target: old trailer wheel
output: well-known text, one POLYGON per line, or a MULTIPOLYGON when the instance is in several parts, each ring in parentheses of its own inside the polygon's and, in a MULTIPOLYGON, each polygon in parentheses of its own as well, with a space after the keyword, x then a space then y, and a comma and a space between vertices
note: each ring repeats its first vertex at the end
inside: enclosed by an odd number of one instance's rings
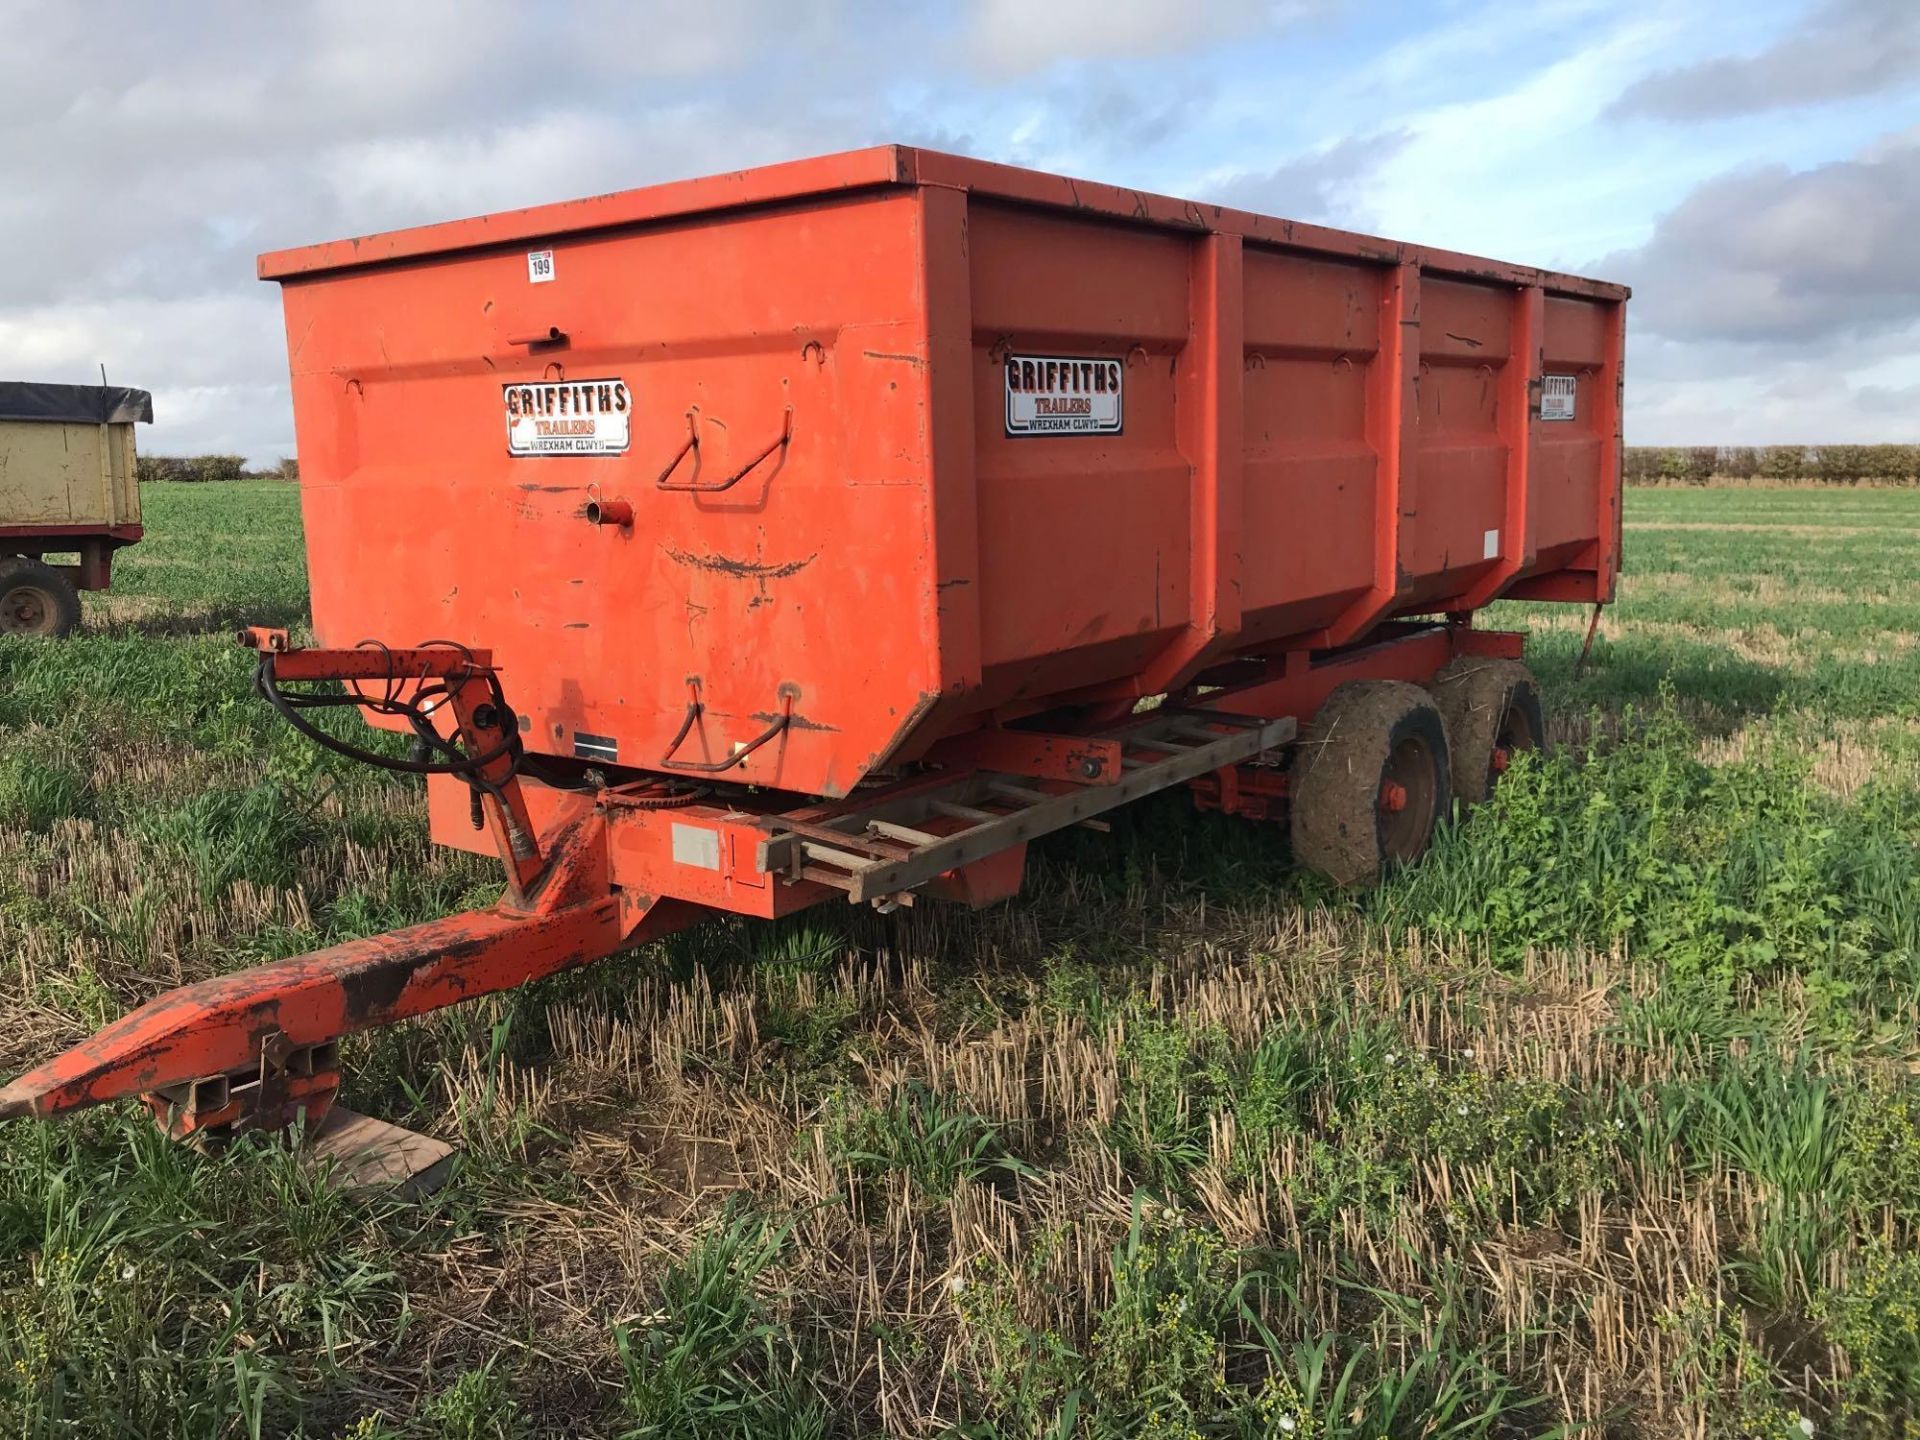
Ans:
POLYGON ((1455 794, 1465 805, 1477 804, 1487 798, 1517 751, 1544 749, 1546 740, 1543 710, 1537 686, 1528 668, 1515 660, 1462 655, 1441 670, 1433 683, 1434 699, 1446 724, 1455 794))
POLYGON ((80 620, 80 595, 70 581, 58 571, 37 560, 22 556, 0 560, 0 633, 57 638, 73 632, 80 620))
POLYGON ((1353 681, 1337 687, 1315 715, 1296 751, 1289 781, 1292 837, 1295 859, 1339 885, 1362 885, 1374 882, 1385 869, 1417 859, 1427 848, 1450 795, 1447 732, 1431 698, 1417 686, 1395 681, 1353 681))

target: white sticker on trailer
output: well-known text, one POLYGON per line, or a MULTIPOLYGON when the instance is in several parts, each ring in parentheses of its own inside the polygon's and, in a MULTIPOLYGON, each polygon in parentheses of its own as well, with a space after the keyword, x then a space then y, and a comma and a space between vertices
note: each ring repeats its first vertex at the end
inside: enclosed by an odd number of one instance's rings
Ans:
POLYGON ((1116 435, 1122 433, 1124 417, 1123 394, 1125 364, 1111 357, 1009 354, 1005 363, 1005 434, 1011 437, 1062 435, 1116 435))
POLYGON ((719 832, 703 827, 676 822, 670 822, 670 841, 672 858, 677 863, 715 871, 720 869, 719 832))
POLYGON ((624 380, 615 377, 574 381, 507 384, 502 387, 510 456, 581 455, 615 455, 627 452, 630 441, 631 391, 624 380))
POLYGON ((554 252, 550 250, 528 252, 527 259, 529 283, 550 283, 555 277, 554 252))
POLYGON ((1483 535, 1483 559, 1492 559, 1497 558, 1500 552, 1500 531, 1496 529, 1487 529, 1483 535))
POLYGON ((1573 421, 1576 417, 1577 376, 1568 374, 1547 374, 1542 376, 1542 392, 1540 418, 1544 421, 1573 421))

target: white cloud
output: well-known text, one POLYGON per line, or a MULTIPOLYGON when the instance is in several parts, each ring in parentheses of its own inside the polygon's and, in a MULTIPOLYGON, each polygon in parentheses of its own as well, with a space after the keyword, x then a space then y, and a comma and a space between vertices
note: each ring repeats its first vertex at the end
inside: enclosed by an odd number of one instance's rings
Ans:
MULTIPOLYGON (((1630 444, 1784 444, 1920 442, 1920 364, 1908 364, 1905 384, 1862 383, 1825 355, 1786 362, 1760 373, 1713 373, 1708 367, 1693 366, 1684 377, 1636 387, 1628 413, 1627 438, 1630 444)), ((1633 348, 1630 343, 1629 376, 1633 375, 1633 348)))
POLYGON ((371 217, 371 224, 416 223, 488 210, 512 208, 609 188, 610 174, 626 157, 627 128, 610 117, 563 112, 544 115, 517 124, 454 135, 409 136, 330 151, 315 168, 343 212, 371 217))
POLYGON ((1709 179, 1659 222, 1647 245, 1609 256, 1603 266, 1637 285, 1642 322, 1666 337, 1795 344, 1903 328, 1920 318, 1920 251, 1912 239, 1920 230, 1920 135, 1910 131, 1872 147, 1871 157, 1840 160, 1799 172, 1773 165, 1709 179))
POLYGON ((1325 224, 1349 224, 1365 192, 1374 184, 1377 172, 1403 150, 1411 138, 1406 130, 1352 135, 1290 159, 1264 172, 1218 176, 1205 185, 1204 199, 1250 211, 1325 224))
POLYGON ((1787 33, 1755 54, 1719 57, 1658 71, 1634 83, 1615 103, 1613 114, 1676 119, 1714 118, 1870 95, 1920 84, 1920 7, 1911 0, 1823 0, 1787 33))
POLYGON ((1267 0, 1216 0, 1196 4, 1189 0, 1015 0, 981 0, 974 10, 969 41, 975 60, 991 74, 1018 75, 1040 70, 1061 60, 1161 55, 1202 46, 1254 29, 1262 23, 1295 19, 1311 7, 1303 3, 1279 5, 1267 0))
POLYGON ((1380 232, 1436 246, 1480 253, 1495 245, 1501 259, 1569 268, 1621 239, 1620 226, 1645 224, 1635 207, 1621 202, 1644 184, 1638 156, 1607 147, 1592 122, 1615 94, 1659 50, 1669 34, 1668 21, 1630 18, 1610 29, 1599 29, 1591 43, 1523 77, 1503 92, 1450 103, 1396 121, 1409 139, 1376 171, 1361 210, 1380 232))
POLYGON ((262 459, 291 452, 292 424, 287 398, 285 341, 277 292, 257 285, 228 295, 202 295, 170 299, 121 298, 110 302, 61 304, 0 311, 0 349, 17 375, 95 383, 104 363, 112 382, 154 391, 157 446, 144 429, 137 441, 144 450, 215 450, 262 459), (192 436, 187 446, 163 442, 170 435, 192 436))

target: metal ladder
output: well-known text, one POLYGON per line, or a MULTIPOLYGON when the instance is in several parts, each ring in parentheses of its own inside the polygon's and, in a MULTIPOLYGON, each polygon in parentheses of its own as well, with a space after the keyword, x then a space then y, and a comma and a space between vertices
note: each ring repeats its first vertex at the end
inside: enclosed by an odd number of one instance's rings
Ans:
POLYGON ((933 788, 911 782, 875 794, 838 813, 811 818, 769 817, 759 855, 763 871, 843 889, 853 903, 911 902, 911 891, 947 872, 1198 777, 1246 762, 1291 741, 1298 731, 1294 718, 1265 719, 1200 710, 1154 711, 1112 738, 1122 741, 1121 772, 1106 784, 1038 781, 999 771, 975 770, 933 788))

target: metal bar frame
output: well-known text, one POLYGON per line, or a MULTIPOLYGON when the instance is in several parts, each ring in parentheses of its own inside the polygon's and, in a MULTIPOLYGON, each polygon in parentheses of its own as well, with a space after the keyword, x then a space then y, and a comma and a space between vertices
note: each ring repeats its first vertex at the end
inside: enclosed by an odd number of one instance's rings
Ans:
MULTIPOLYGON (((836 847, 861 846, 863 838, 810 824, 802 827, 776 817, 765 822, 769 838, 762 847, 761 864, 766 870, 788 870, 844 888, 853 903, 881 900, 921 886, 950 871, 1161 791, 1241 762, 1290 742, 1297 734, 1297 720, 1288 716, 1235 725, 1234 733, 1171 753, 1166 758, 1127 772, 1107 785, 1074 785, 1053 793, 1021 786, 987 772, 956 783, 955 792, 984 788, 989 796, 1016 802, 1017 808, 966 826, 898 857, 822 853, 836 847), (806 860, 829 858, 846 870, 844 880, 828 878, 806 860)), ((929 796, 953 803, 954 796, 929 796)), ((1219 716, 1221 722, 1240 718, 1219 716)))

